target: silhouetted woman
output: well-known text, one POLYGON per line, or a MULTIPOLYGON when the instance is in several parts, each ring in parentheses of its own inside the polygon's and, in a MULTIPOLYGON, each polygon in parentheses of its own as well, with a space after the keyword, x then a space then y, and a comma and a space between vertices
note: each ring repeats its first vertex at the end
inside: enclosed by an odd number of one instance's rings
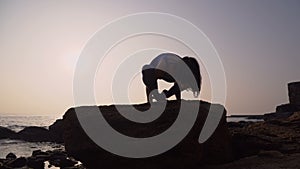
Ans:
POLYGON ((143 81, 146 86, 146 90, 147 98, 148 102, 152 102, 154 99, 158 101, 166 98, 162 94, 158 92, 158 88, 157 79, 161 79, 167 82, 174 82, 174 85, 168 90, 163 90, 163 94, 168 98, 175 94, 177 100, 181 100, 181 91, 186 90, 191 90, 196 98, 199 95, 201 87, 201 76, 200 72, 199 65, 196 59, 191 57, 187 57, 182 58, 175 54, 171 53, 163 53, 154 58, 149 65, 144 65, 142 69, 143 81), (186 64, 193 74, 194 78, 196 81, 196 85, 193 85, 191 80, 187 79, 186 73, 185 75, 182 70, 182 63, 186 64), (177 81, 170 75, 177 75, 177 81))

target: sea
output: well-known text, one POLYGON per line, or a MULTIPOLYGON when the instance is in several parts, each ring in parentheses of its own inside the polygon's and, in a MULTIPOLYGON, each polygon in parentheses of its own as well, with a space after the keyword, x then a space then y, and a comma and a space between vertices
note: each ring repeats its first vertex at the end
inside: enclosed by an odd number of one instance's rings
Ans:
POLYGON ((228 116, 227 118, 227 122, 238 122, 242 121, 249 122, 254 122, 263 121, 263 119, 253 119, 246 117, 234 117, 228 116))
MULTIPOLYGON (((37 142, 35 143, 18 140, 4 139, 0 139, 0 158, 5 158, 7 154, 11 152, 17 155, 17 157, 22 157, 20 156, 26 157, 31 156, 33 150, 42 150, 44 151, 58 149, 64 149, 64 145, 47 142, 37 142)), ((0 116, 0 126, 8 128, 14 131, 18 132, 25 128, 25 127, 32 126, 37 126, 46 128, 55 122, 58 117, 50 116, 0 116)), ((254 119, 249 119, 241 117, 229 117, 228 116, 227 121, 235 122, 242 121, 258 121, 254 119)))
MULTIPOLYGON (((0 139, 0 158, 5 158, 7 154, 11 152, 15 154, 16 154, 17 157, 27 157, 31 156, 33 150, 42 150, 44 151, 58 149, 64 149, 64 145, 47 142, 37 142, 35 143, 31 142, 27 142, 19 140, 4 139, 0 139)), ((33 126, 37 126, 46 128, 55 122, 58 117, 50 116, 0 116, 0 126, 8 128, 14 131, 18 132, 25 128, 26 127, 33 126)))

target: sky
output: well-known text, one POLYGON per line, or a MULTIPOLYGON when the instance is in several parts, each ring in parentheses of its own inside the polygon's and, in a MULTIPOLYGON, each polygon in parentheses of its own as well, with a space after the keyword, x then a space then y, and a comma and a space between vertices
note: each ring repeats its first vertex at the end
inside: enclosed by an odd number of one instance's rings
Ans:
MULTIPOLYGON (((226 77, 227 96, 225 106, 229 114, 261 114, 275 111, 276 105, 288 103, 287 83, 300 80, 299 66, 300 60, 300 0, 258 0, 240 1, 236 0, 178 1, 174 0, 132 1, 80 1, 52 0, 46 1, 30 0, 26 1, 0 0, 0 79, 0 115, 45 115, 62 116, 67 109, 74 106, 73 93, 73 78, 77 60, 86 43, 99 29, 113 20, 124 16, 141 12, 155 12, 168 13, 188 20, 204 32, 211 41, 218 52, 223 65, 226 77)), ((108 53, 106 63, 102 68, 106 75, 99 73, 95 76, 95 95, 98 104, 110 104, 115 103, 110 90, 103 90, 103 86, 108 86, 105 80, 114 76, 113 71, 108 69, 115 66, 114 56, 128 54, 142 48, 148 48, 147 44, 154 44, 182 56, 194 54, 178 42, 169 38, 158 36, 145 35, 126 40, 108 53)), ((141 103, 146 101, 145 89, 141 81, 141 75, 137 72, 130 85, 128 94, 132 103, 141 103)), ((210 80, 204 65, 199 61, 203 78, 203 84, 200 99, 210 101, 210 80)), ((156 50, 148 53, 146 60, 151 61, 160 51, 156 50)), ((183 96, 189 98, 190 93, 186 92, 183 96)), ((160 82, 163 87, 169 85, 160 82)))

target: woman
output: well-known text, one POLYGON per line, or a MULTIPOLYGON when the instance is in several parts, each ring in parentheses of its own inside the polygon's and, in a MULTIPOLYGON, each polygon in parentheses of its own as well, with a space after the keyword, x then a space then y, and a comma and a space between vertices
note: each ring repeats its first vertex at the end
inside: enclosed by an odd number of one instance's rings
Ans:
POLYGON ((146 86, 146 90, 147 98, 148 102, 152 102, 154 100, 160 101, 173 95, 175 95, 177 100, 181 100, 181 91, 186 90, 192 90, 195 98, 199 95, 201 87, 201 76, 200 72, 199 65, 195 58, 185 56, 187 57, 182 58, 175 54, 171 53, 164 53, 159 55, 155 58, 152 61, 149 65, 145 65, 142 69, 143 81, 146 86), (158 88, 157 81, 159 78, 168 82, 174 82, 174 84, 169 90, 165 90, 161 93, 158 92, 158 88), (182 64, 186 64, 191 71, 193 75, 193 77, 196 81, 196 85, 193 85, 193 80, 189 79, 184 71, 182 64), (176 78, 172 77, 171 75, 176 76, 176 78))

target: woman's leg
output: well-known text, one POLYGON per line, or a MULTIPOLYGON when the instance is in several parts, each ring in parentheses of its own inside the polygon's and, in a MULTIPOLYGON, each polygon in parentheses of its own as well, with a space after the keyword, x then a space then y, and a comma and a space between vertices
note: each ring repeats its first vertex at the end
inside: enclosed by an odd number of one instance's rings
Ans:
POLYGON ((157 79, 155 74, 155 70, 153 69, 147 69, 142 71, 143 77, 143 81, 146 86, 146 90, 147 100, 148 102, 152 102, 153 100, 153 98, 157 98, 159 94, 157 88, 158 90, 157 79))
POLYGON ((151 96, 150 95, 150 94, 152 90, 146 86, 146 91, 147 101, 148 103, 152 102, 153 97, 151 96))

